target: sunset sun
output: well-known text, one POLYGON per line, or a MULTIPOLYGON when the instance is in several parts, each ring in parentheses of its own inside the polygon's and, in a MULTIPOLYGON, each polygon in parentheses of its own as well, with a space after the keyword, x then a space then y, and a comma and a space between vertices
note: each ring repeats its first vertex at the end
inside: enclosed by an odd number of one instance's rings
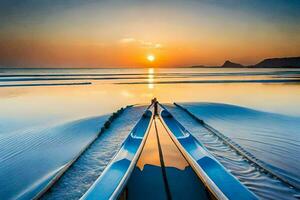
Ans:
POLYGON ((155 56, 151 54, 147 56, 147 60, 151 62, 153 62, 155 60, 155 56))

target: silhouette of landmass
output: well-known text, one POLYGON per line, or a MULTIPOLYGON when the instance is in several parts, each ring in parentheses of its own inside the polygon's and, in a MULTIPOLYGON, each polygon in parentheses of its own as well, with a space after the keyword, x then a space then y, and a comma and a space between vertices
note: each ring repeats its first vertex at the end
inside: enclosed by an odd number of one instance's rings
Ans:
POLYGON ((271 58, 265 59, 262 61, 254 65, 244 65, 237 63, 232 62, 228 60, 224 62, 225 63, 221 66, 206 66, 202 65, 194 66, 191 67, 199 68, 203 67, 210 68, 300 68, 300 57, 286 57, 284 58, 271 58))
POLYGON ((300 57, 289 57, 287 58, 274 58, 266 59, 262 61, 255 65, 253 66, 256 67, 300 67, 300 57))
POLYGON ((237 68, 246 67, 242 65, 237 63, 232 62, 228 60, 226 61, 225 61, 223 65, 220 67, 229 68, 237 68))

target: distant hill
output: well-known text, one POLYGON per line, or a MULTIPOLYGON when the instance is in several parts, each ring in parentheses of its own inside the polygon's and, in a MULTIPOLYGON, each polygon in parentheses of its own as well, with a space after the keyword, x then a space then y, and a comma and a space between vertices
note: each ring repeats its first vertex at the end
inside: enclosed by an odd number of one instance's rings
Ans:
POLYGON ((272 58, 266 59, 253 66, 254 67, 270 67, 268 68, 276 67, 300 67, 300 57, 289 57, 285 58, 272 58))
POLYGON ((237 63, 232 62, 228 60, 226 61, 225 62, 221 67, 228 68, 239 68, 246 67, 242 65, 237 63))
POLYGON ((262 61, 254 65, 244 65, 237 63, 232 62, 228 60, 224 62, 225 63, 221 66, 203 66, 205 65, 191 66, 194 68, 300 68, 300 57, 287 57, 283 58, 271 58, 265 59, 262 61))

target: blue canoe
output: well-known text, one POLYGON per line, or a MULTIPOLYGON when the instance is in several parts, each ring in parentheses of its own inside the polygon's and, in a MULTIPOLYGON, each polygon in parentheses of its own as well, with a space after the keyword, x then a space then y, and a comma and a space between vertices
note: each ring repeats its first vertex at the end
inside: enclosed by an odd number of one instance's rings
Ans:
POLYGON ((259 199, 252 192, 248 190, 245 186, 223 167, 223 165, 216 160, 205 148, 202 144, 189 133, 166 109, 162 109, 160 116, 170 136, 176 144, 176 145, 180 150, 199 177, 203 181, 207 187, 214 195, 218 199, 259 199))
POLYGON ((81 199, 87 200, 118 199, 134 200, 137 199, 257 199, 257 197, 242 184, 223 167, 183 126, 164 108, 160 107, 160 115, 154 117, 151 111, 147 110, 143 116, 131 132, 119 151, 101 175, 81 199))
POLYGON ((131 132, 116 155, 100 176, 91 187, 84 195, 81 199, 92 199, 96 200, 117 199, 120 195, 136 163, 145 142, 149 127, 150 127, 152 118, 152 112, 149 110, 147 110, 131 132))

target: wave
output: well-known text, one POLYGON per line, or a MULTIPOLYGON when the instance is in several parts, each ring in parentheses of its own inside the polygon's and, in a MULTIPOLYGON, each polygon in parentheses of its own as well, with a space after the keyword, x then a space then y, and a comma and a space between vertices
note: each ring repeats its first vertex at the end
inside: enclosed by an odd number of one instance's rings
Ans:
POLYGON ((274 199, 275 196, 278 199, 296 199, 300 192, 275 177, 271 174, 267 172, 262 168, 258 166, 244 155, 245 152, 240 153, 240 150, 237 151, 237 146, 233 146, 225 141, 231 140, 225 136, 221 137, 207 129, 203 123, 199 123, 199 118, 196 118, 188 112, 187 112, 179 106, 167 105, 168 110, 172 113, 172 115, 182 123, 208 150, 210 152, 223 164, 225 168, 229 171, 251 190, 262 199, 274 199))
POLYGON ((95 117, 87 118, 69 122, 58 125, 46 127, 27 128, 26 130, 19 130, 15 132, 7 134, 0 134, 0 199, 31 199, 47 186, 68 163, 77 156, 79 152, 95 138, 108 117, 107 115, 95 117))
MULTIPOLYGON (((155 76, 182 76, 182 75, 194 77, 197 76, 203 77, 201 76, 270 76, 275 75, 282 76, 287 75, 285 76, 294 75, 299 75, 300 71, 298 70, 280 70, 278 71, 257 71, 235 72, 220 72, 222 71, 214 72, 163 72, 159 72, 159 71, 154 73, 155 76)), ((85 76, 90 77, 95 77, 118 76, 146 76, 150 73, 76 73, 72 72, 72 69, 66 69, 71 72, 69 73, 34 73, 36 74, 28 73, 13 73, 15 74, 4 72, 6 73, 0 73, 0 77, 8 78, 11 77, 13 78, 18 77, 67 77, 65 76, 72 77, 70 76, 79 77, 85 76)), ((22 69, 14 69, 17 71, 22 71, 22 69)))
POLYGON ((0 82, 8 82, 33 81, 61 81, 78 80, 118 80, 135 79, 146 79, 149 77, 33 77, 29 78, 2 78, 1 77, 0 82))
MULTIPOLYGON (((155 84, 215 84, 234 83, 300 83, 300 79, 262 79, 258 80, 252 79, 247 80, 244 79, 240 80, 190 80, 170 81, 154 81, 150 83, 155 84)), ((139 82, 119 82, 114 84, 117 84, 122 85, 127 84, 131 85, 145 84, 149 84, 149 82, 147 81, 141 81, 139 82)))
POLYGON ((36 83, 28 84, 10 84, 0 85, 0 89, 2 87, 26 87, 43 86, 66 86, 83 85, 89 85, 93 83, 90 82, 75 82, 71 83, 38 83, 34 84, 36 83))
POLYGON ((122 142, 126 139, 131 130, 140 118, 144 112, 146 108, 145 106, 136 106, 125 110, 125 112, 112 123, 109 129, 105 130, 100 137, 95 140, 86 151, 82 153, 78 159, 65 173, 51 188, 41 199, 79 199, 90 187, 94 182, 100 175, 110 161, 121 146, 122 142))
POLYGON ((234 105, 213 103, 182 103, 181 105, 194 115, 203 120, 209 125, 241 147, 246 153, 249 152, 249 156, 253 156, 256 160, 266 166, 271 172, 285 180, 296 188, 300 189, 300 170, 298 166, 300 159, 300 139, 299 135, 300 131, 300 117, 295 117, 273 113, 264 112, 234 105))

